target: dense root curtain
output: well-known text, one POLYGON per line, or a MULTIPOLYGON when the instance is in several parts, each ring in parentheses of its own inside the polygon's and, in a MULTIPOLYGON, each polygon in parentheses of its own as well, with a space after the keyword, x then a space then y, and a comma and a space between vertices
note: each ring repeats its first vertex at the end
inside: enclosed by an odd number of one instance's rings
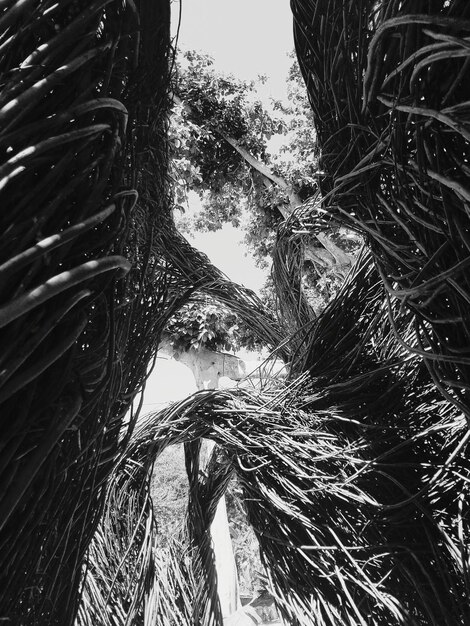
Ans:
POLYGON ((314 113, 322 157, 322 178, 323 207, 341 222, 364 233, 371 247, 389 297, 401 300, 400 314, 395 318, 396 342, 407 342, 398 330, 401 312, 412 311, 414 316, 416 343, 408 346, 410 352, 421 355, 442 395, 469 416, 470 354, 469 314, 470 286, 468 281, 470 212, 469 169, 470 118, 468 104, 470 97, 470 50, 467 42, 470 30, 470 6, 466 0, 414 0, 389 2, 333 0, 292 0, 297 53, 314 113))
MULTIPOLYGON (((2 8, 0 28, 0 194, 2 209, 0 221, 0 443, 2 454, 0 473, 0 619, 23 624, 72 624, 78 607, 82 574, 81 563, 100 516, 106 482, 117 456, 123 419, 146 376, 148 363, 154 355, 165 319, 168 288, 165 268, 152 249, 158 215, 169 211, 166 166, 165 124, 169 57, 169 2, 146 3, 102 1, 69 4, 40 1, 8 3, 2 8), (149 137, 160 137, 159 148, 152 147, 154 198, 151 204, 137 197, 145 191, 137 173, 149 162, 149 137)), ((129 421, 129 435, 135 421, 135 412, 129 421)))
MULTIPOLYGON (((140 607, 133 606, 136 623, 150 624, 151 602, 157 592, 169 601, 159 601, 159 620, 177 623, 219 624, 209 530, 215 508, 231 471, 236 473, 243 487, 245 507, 260 544, 262 557, 270 576, 279 609, 289 623, 305 626, 313 624, 435 624, 454 625, 468 620, 467 592, 468 562, 465 557, 469 531, 466 515, 469 468, 466 460, 468 440, 466 422, 458 410, 441 397, 419 356, 412 356, 396 342, 393 328, 386 316, 387 298, 379 276, 366 254, 340 294, 304 337, 305 344, 290 383, 261 393, 242 391, 203 391, 144 420, 134 434, 110 485, 103 526, 92 545, 84 595, 88 606, 112 608, 112 614, 126 613, 125 571, 145 572, 145 576, 132 578, 136 596, 143 597, 140 607), (167 445, 186 443, 190 452, 188 470, 193 485, 186 540, 173 546, 166 565, 180 572, 163 586, 158 562, 164 552, 152 552, 153 512, 142 500, 154 460, 167 445), (221 451, 209 471, 195 476, 200 438, 213 439, 221 451), (176 593, 173 581, 190 576, 198 580, 192 597, 184 583, 176 593), (107 577, 98 576, 96 560, 105 557, 107 577), (123 518, 139 520, 138 528, 118 522, 123 518), (116 491, 122 504, 116 507, 116 491), (180 560, 174 558, 175 550, 179 550, 180 560), (115 546, 108 554, 107 543, 115 546)), ((400 331, 413 342, 413 321, 411 313, 400 331)), ((92 624, 83 612, 81 624, 92 624)))

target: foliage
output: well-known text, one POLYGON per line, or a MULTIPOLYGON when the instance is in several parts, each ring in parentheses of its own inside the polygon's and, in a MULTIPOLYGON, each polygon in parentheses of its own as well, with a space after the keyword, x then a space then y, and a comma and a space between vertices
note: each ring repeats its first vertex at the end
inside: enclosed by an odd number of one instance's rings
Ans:
POLYGON ((192 161, 200 173, 204 187, 218 191, 224 180, 238 187, 240 183, 238 169, 242 161, 235 151, 224 139, 222 135, 226 134, 236 140, 256 158, 263 159, 267 157, 267 141, 282 125, 282 121, 269 115, 256 96, 254 83, 244 81, 215 72, 211 57, 195 52, 186 52, 180 59, 175 92, 182 101, 182 108, 178 111, 183 120, 175 118, 172 132, 178 137, 182 122, 188 126, 184 138, 186 145, 181 145, 175 156, 183 157, 192 161))
POLYGON ((256 157, 264 157, 266 153, 266 138, 265 133, 269 134, 273 122, 263 110, 259 102, 251 103, 249 97, 253 92, 253 84, 221 75, 214 71, 212 58, 195 52, 188 52, 181 57, 178 66, 178 79, 174 89, 181 101, 175 105, 170 126, 170 138, 174 147, 173 158, 174 175, 179 184, 176 191, 180 200, 190 188, 199 192, 208 191, 217 195, 223 190, 228 204, 239 196, 241 190, 248 191, 250 184, 249 169, 245 167, 243 160, 223 138, 221 132, 227 133, 239 142, 256 157))
POLYGON ((196 350, 202 347, 214 351, 236 351, 243 347, 253 351, 261 346, 259 339, 250 327, 238 316, 227 308, 206 297, 205 302, 195 302, 184 305, 169 321, 166 327, 172 346, 178 351, 196 350))
POLYGON ((282 136, 278 138, 279 148, 271 154, 271 159, 273 171, 283 176, 293 185, 302 201, 312 197, 318 188, 319 166, 320 153, 317 140, 313 114, 308 99, 303 80, 295 53, 290 53, 291 63, 287 79, 287 102, 276 101, 272 102, 274 110, 283 116, 284 124, 282 136))
POLYGON ((259 164, 280 178, 304 201, 316 191, 317 156, 310 109, 299 83, 299 70, 294 68, 291 72, 291 99, 288 105, 273 100, 267 107, 260 102, 256 83, 242 81, 216 72, 211 57, 188 51, 180 58, 178 78, 175 88, 179 101, 174 107, 170 129, 173 148, 173 176, 175 180, 178 207, 183 211, 189 189, 198 192, 202 202, 202 208, 193 219, 183 218, 179 225, 185 229, 217 230, 225 221, 244 228, 248 243, 262 265, 273 247, 276 228, 282 219, 280 208, 290 202, 285 190, 272 182, 261 170, 249 163, 225 138, 230 137, 259 164), (281 146, 273 157, 271 145, 273 141, 281 146))

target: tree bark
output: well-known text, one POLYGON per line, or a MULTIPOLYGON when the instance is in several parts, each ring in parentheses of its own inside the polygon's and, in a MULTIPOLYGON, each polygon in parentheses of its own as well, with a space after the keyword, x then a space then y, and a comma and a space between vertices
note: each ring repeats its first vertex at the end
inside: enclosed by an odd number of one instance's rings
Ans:
POLYGON ((335 244, 324 232, 319 232, 316 236, 318 240, 324 247, 335 259, 336 263, 342 266, 349 266, 351 263, 351 257, 335 244))
POLYGON ((273 173, 270 168, 253 156, 236 140, 219 130, 218 129, 218 134, 237 151, 248 164, 255 169, 265 177, 292 196, 293 203, 299 206, 302 202, 289 183, 283 178, 273 173))

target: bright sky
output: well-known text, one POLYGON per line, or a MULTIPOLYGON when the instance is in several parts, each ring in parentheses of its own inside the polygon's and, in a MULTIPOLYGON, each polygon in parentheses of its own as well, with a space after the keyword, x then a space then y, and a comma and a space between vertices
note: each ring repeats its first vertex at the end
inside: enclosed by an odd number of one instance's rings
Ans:
MULTIPOLYGON (((218 69, 245 79, 253 79, 260 75, 267 75, 273 96, 282 97, 285 93, 285 78, 291 62, 286 55, 293 49, 292 16, 288 0, 239 0, 235 2, 226 0, 182 0, 181 26, 179 36, 179 42, 182 48, 200 50, 213 56, 218 69)), ((173 3, 173 20, 176 28, 178 13, 178 2, 173 3)))
MULTIPOLYGON (((283 99, 286 94, 286 77, 291 61, 287 55, 293 49, 292 18, 288 0, 182 0, 181 24, 178 45, 184 49, 195 49, 211 55, 218 70, 233 74, 238 78, 250 80, 261 74, 269 77, 261 97, 283 99)), ((257 292, 264 283, 267 273, 257 268, 242 242, 243 233, 226 224, 223 229, 215 233, 196 233, 191 240, 192 245, 206 253, 214 264, 232 280, 241 283, 257 292)), ((183 364, 159 356, 154 370, 147 383, 142 414, 161 408, 162 403, 182 399, 195 390, 194 380, 191 373, 183 364)), ((172 5, 173 32, 176 32, 180 2, 175 1, 172 5)))
POLYGON ((195 233, 190 241, 193 245, 207 254, 213 264, 229 277, 233 281, 241 284, 257 292, 265 283, 267 272, 255 266, 252 258, 242 241, 243 233, 229 224, 225 224, 220 231, 213 233, 195 233))

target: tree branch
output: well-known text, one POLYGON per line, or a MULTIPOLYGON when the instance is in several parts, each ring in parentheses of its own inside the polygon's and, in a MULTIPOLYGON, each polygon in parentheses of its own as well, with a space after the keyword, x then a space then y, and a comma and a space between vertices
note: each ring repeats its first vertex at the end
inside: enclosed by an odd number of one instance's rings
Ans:
MULTIPOLYGON (((296 192, 291 184, 283 177, 273 173, 270 167, 255 157, 235 139, 226 133, 221 129, 216 127, 213 130, 225 141, 236 150, 246 163, 262 175, 264 181, 268 181, 283 190, 286 194, 290 204, 280 204, 277 208, 285 219, 292 215, 295 210, 304 203, 296 192)), ((305 250, 305 258, 311 261, 322 268, 330 268, 337 265, 346 270, 352 265, 352 257, 339 248, 330 238, 326 233, 318 233, 314 236, 322 245, 323 249, 316 248, 313 246, 306 245, 305 250)), ((191 113, 193 108, 174 93, 173 98, 175 103, 184 107, 191 113)))

